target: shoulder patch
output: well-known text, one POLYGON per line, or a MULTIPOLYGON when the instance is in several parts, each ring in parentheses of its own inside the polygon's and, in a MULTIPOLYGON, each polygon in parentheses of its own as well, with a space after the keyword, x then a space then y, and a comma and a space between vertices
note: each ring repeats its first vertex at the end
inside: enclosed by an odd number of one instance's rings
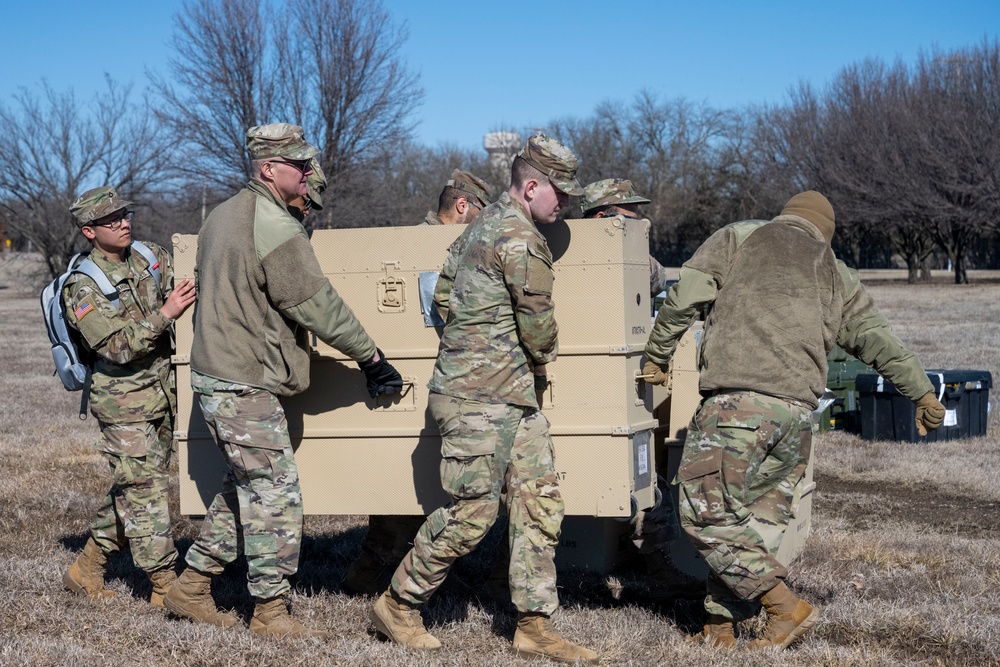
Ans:
POLYGON ((74 314, 78 322, 84 318, 88 314, 94 310, 94 307, 90 299, 86 299, 75 309, 74 314))

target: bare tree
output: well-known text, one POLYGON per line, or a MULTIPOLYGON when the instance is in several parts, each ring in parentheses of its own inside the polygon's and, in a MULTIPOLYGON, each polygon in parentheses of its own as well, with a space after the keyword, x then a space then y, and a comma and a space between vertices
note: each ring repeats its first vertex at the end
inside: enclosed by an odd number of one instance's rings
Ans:
POLYGON ((150 195, 171 158, 172 146, 145 103, 133 104, 130 100, 131 89, 107 79, 107 89, 86 106, 78 102, 72 91, 59 93, 43 82, 40 95, 23 89, 15 97, 13 106, 0 105, 0 123, 5 129, 5 138, 0 144, 0 158, 7 166, 0 174, 0 204, 12 232, 30 241, 44 257, 50 275, 61 273, 74 250, 83 244, 68 209, 81 191, 101 185, 111 185, 139 200, 150 195))

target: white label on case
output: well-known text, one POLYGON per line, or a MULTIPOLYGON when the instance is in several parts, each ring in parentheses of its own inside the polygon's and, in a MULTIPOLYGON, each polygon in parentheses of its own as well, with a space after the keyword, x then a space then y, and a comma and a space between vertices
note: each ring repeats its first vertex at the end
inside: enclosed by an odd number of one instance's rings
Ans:
POLYGON ((947 427, 954 426, 958 425, 957 410, 947 410, 944 419, 943 426, 947 427))
POLYGON ((649 468, 648 461, 648 444, 640 444, 637 449, 638 463, 638 475, 641 476, 646 474, 649 468))

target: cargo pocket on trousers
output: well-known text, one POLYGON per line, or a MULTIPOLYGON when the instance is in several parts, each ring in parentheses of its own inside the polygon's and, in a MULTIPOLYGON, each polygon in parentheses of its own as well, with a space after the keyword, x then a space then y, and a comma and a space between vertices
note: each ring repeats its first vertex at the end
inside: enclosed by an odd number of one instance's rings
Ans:
POLYGON ((483 404, 467 401, 461 407, 458 427, 455 432, 442 439, 441 479, 443 488, 453 499, 474 499, 490 494, 494 484, 495 453, 499 438, 496 430, 489 425, 480 407, 483 404))

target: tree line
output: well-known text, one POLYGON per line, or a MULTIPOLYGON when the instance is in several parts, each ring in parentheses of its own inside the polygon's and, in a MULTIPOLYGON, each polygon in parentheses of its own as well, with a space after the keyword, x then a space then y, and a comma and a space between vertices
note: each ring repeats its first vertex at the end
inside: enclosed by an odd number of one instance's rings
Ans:
MULTIPOLYGON (((172 232, 196 232, 206 213, 245 182, 249 168, 243 137, 247 127, 280 120, 302 125, 329 179, 325 208, 308 218, 310 228, 415 225, 435 203, 444 181, 456 166, 480 175, 501 191, 507 175, 481 151, 446 145, 428 147, 414 140, 415 114, 424 96, 417 76, 399 54, 408 34, 377 0, 286 0, 283 22, 273 22, 269 0, 189 0, 176 16, 167 73, 150 73, 143 92, 107 78, 104 91, 88 101, 43 84, 0 103, 0 120, 8 131, 0 155, 9 168, 0 172, 0 223, 18 246, 42 253, 53 276, 82 244, 67 209, 81 191, 98 184, 113 184, 136 202, 142 237, 168 243, 172 232)), ((791 193, 816 188, 832 201, 838 214, 834 250, 852 266, 878 268, 904 261, 912 283, 927 277, 931 268, 952 267, 956 282, 967 282, 967 269, 1000 267, 1000 44, 985 39, 979 44, 951 51, 928 50, 911 63, 870 60, 845 66, 825 88, 802 83, 778 103, 724 110, 682 98, 662 99, 645 89, 628 102, 603 101, 589 116, 552 119, 542 128, 494 128, 526 134, 541 129, 570 145, 581 159, 580 181, 628 177, 652 203, 643 208, 651 223, 651 252, 666 265, 679 265, 715 230, 738 219, 773 217, 791 193)))

